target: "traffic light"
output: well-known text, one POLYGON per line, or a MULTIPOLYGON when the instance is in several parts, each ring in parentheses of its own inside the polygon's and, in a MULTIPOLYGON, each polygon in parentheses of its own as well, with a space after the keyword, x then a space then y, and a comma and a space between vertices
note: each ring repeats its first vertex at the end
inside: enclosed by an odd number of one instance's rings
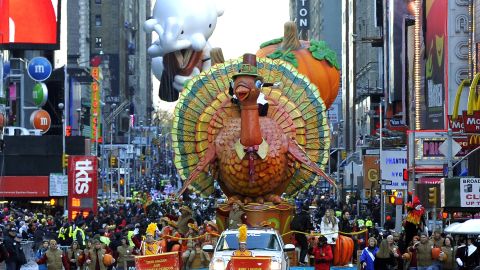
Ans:
POLYGON ((53 206, 57 205, 56 204, 56 201, 53 197, 50 201, 50 205, 53 206))
POLYGON ((124 184, 124 178, 120 178, 120 185, 123 186, 124 184))
POLYGON ((433 206, 436 206, 437 198, 437 188, 435 187, 431 187, 429 188, 428 189, 428 199, 429 203, 433 206))
POLYGON ((71 137, 71 133, 72 129, 70 125, 67 125, 65 129, 65 136, 69 137, 70 135, 71 137))
POLYGON ((110 158, 110 166, 112 167, 116 167, 117 165, 117 161, 116 157, 112 155, 110 158))
POLYGON ((62 155, 62 168, 67 168, 68 166, 68 159, 69 155, 65 154, 64 152, 62 155))
POLYGON ((393 204, 394 206, 396 198, 394 195, 390 195, 389 198, 390 205, 391 204, 393 204))
POLYGON ((408 183, 409 179, 409 176, 408 169, 403 169, 403 181, 407 181, 408 183))

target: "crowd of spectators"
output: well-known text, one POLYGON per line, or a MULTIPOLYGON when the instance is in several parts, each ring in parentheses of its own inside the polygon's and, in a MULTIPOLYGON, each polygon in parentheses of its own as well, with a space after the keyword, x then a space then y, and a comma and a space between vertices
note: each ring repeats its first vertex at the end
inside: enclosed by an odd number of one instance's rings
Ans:
POLYGON ((40 268, 50 263, 45 255, 51 249, 63 249, 67 261, 55 262, 57 266, 72 269, 84 269, 88 259, 90 263, 96 259, 88 256, 88 250, 94 250, 97 242, 105 254, 111 254, 118 264, 119 250, 126 242, 132 249, 132 254, 140 254, 140 246, 147 227, 151 223, 158 223, 158 231, 162 230, 162 220, 169 220, 168 226, 177 231, 176 223, 182 215, 182 209, 189 209, 193 221, 197 226, 197 231, 215 218, 215 201, 213 197, 203 198, 194 194, 186 194, 178 200, 173 194, 162 194, 162 192, 139 193, 131 200, 125 201, 101 201, 98 206, 98 214, 94 215, 93 211, 78 214, 73 220, 69 220, 65 211, 55 211, 52 207, 35 208, 30 206, 23 208, 13 203, 6 204, 0 211, 0 262, 5 262, 7 270, 18 269, 27 262, 25 256, 24 243, 29 242, 40 268), (74 250, 82 251, 81 255, 74 250))
MULTIPOLYGON (((0 246, 0 262, 4 260, 7 270, 18 270, 27 260, 22 243, 26 241, 33 243, 32 249, 40 269, 63 269, 84 269, 89 264, 91 269, 127 268, 127 257, 137 254, 142 254, 142 242, 150 224, 157 224, 159 234, 152 236, 161 238, 165 228, 169 228, 169 234, 181 237, 189 237, 201 235, 215 227, 215 213, 216 205, 222 198, 221 194, 213 194, 208 198, 202 198, 196 194, 186 193, 179 199, 164 190, 150 190, 149 192, 136 194, 133 199, 125 201, 100 201, 96 216, 92 212, 79 214, 73 220, 69 220, 63 211, 54 211, 48 208, 27 208, 18 206, 13 203, 7 204, 0 211, 0 228, 2 232, 0 246), (98 256, 111 255, 114 262, 110 265, 101 264, 98 256), (179 220, 188 213, 188 224, 179 220), (56 250, 62 250, 61 257, 56 250)), ((480 258, 479 251, 480 243, 475 235, 456 239, 437 230, 430 235, 421 229, 411 242, 407 244, 404 232, 395 232, 392 220, 388 216, 384 225, 379 227, 377 214, 378 200, 372 199, 367 207, 368 211, 359 211, 358 201, 353 195, 346 204, 337 203, 334 195, 321 189, 312 188, 298 195, 295 201, 297 213, 291 223, 291 229, 300 232, 295 234, 296 244, 299 249, 298 263, 302 265, 314 265, 318 269, 326 269, 332 264, 336 242, 340 233, 353 239, 354 247, 352 263, 357 263, 361 269, 374 270, 379 269, 386 270, 393 269, 430 270, 451 269, 470 270, 478 267, 480 258), (313 232, 325 235, 312 242, 308 235, 313 232), (361 251, 357 257, 357 250, 361 251)), ((175 244, 183 247, 186 268, 195 256, 198 247, 206 243, 214 243, 214 239, 207 237, 196 240, 172 241, 165 248, 171 249, 175 244)), ((209 254, 201 253, 202 266, 208 266, 209 254)))

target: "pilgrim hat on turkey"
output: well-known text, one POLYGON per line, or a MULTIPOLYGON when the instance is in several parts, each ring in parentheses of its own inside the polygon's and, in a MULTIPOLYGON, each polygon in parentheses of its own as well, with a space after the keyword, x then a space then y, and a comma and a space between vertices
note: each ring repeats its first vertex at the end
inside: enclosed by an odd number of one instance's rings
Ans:
POLYGON ((247 53, 243 55, 243 61, 238 72, 233 75, 232 74, 232 79, 234 79, 239 76, 246 76, 244 75, 256 77, 256 79, 263 81, 263 77, 258 74, 257 67, 256 55, 247 53))

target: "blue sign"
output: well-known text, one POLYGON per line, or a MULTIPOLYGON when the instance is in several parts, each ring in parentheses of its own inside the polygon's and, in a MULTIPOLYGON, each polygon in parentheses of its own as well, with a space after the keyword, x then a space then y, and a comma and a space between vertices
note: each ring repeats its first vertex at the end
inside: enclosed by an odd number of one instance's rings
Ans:
POLYGON ((4 80, 9 74, 10 76, 10 62, 6 61, 8 62, 4 62, 3 67, 3 76, 4 80))
POLYGON ((47 79, 48 79, 52 72, 52 66, 51 64, 46 58, 42 57, 33 57, 28 64, 28 66, 27 70, 29 75, 33 80, 38 81, 43 81, 47 79))

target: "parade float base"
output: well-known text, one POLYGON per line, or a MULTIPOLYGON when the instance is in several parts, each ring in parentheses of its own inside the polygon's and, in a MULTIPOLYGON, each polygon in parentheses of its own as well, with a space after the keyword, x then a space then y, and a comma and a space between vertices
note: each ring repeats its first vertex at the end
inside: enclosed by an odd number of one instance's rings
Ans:
MULTIPOLYGON (((292 243, 290 231, 290 223, 293 218, 295 206, 287 203, 276 204, 268 203, 262 204, 255 203, 251 203, 244 205, 243 210, 247 217, 247 222, 250 227, 259 227, 266 223, 279 232, 283 239, 284 243, 292 243)), ((226 204, 222 204, 218 206, 216 220, 220 233, 224 230, 228 228, 228 217, 230 209, 230 206, 226 204)))

